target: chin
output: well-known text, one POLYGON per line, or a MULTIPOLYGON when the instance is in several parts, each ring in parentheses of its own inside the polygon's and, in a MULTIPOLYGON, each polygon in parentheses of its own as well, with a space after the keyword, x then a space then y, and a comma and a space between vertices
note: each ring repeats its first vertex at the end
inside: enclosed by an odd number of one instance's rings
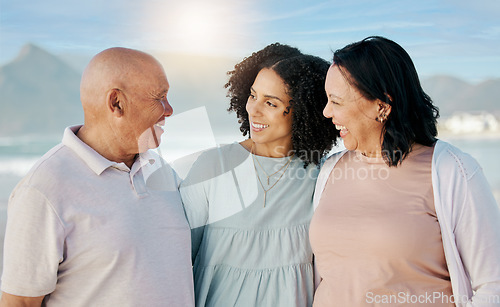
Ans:
POLYGON ((358 150, 357 149, 357 144, 354 144, 348 141, 347 143, 344 139, 344 141, 343 144, 346 149, 350 151, 358 150))
POLYGON ((268 143, 266 139, 258 138, 260 137, 255 138, 251 137, 251 138, 254 144, 255 143, 256 145, 260 145, 268 143))
POLYGON ((142 134, 138 141, 139 154, 145 152, 150 149, 153 149, 158 148, 161 143, 161 136, 163 132, 163 131, 160 132, 155 130, 155 135, 149 130, 146 131, 146 132, 142 134))
POLYGON ((253 134, 251 131, 250 134, 250 138, 251 138, 253 142, 258 143, 261 141, 261 137, 258 137, 260 136, 253 134))
POLYGON ((148 141, 148 149, 154 149, 159 147, 161 143, 161 137, 159 137, 156 139, 153 137, 151 137, 148 141))

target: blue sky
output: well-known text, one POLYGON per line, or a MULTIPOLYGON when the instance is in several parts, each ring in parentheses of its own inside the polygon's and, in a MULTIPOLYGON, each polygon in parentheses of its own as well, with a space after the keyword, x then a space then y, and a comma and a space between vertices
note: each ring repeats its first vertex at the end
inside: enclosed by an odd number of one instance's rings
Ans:
POLYGON ((55 54, 65 54, 72 53, 90 55, 111 46, 124 46, 154 52, 176 52, 220 55, 240 58, 270 43, 277 41, 299 47, 302 51, 330 59, 331 51, 370 35, 381 35, 393 39, 404 47, 411 55, 419 72, 423 77, 435 74, 448 74, 470 81, 476 81, 500 77, 500 0, 435 0, 406 1, 402 0, 349 1, 259 0, 145 0, 141 1, 121 0, 88 0, 84 1, 52 0, 41 1, 27 0, 0 0, 0 65, 14 58, 24 44, 32 42, 55 54))

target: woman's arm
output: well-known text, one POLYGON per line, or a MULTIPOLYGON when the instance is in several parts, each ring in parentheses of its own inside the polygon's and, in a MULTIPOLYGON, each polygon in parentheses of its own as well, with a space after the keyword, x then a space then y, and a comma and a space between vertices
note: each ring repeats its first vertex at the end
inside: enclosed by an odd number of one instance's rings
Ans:
POLYGON ((480 167, 478 167, 473 173, 468 176, 466 188, 460 214, 456 223, 454 233, 457 247, 466 272, 470 279, 471 284, 474 294, 466 306, 500 306, 500 210, 493 196, 489 185, 480 167))

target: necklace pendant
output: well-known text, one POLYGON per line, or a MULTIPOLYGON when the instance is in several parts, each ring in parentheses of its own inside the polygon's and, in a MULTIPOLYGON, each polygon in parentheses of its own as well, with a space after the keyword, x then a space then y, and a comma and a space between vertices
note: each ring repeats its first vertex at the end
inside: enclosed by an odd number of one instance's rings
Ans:
POLYGON ((290 165, 292 160, 293 154, 289 157, 288 161, 278 170, 269 176, 267 173, 260 163, 256 157, 253 152, 253 143, 250 151, 252 155, 253 163, 255 174, 260 185, 263 191, 264 191, 263 208, 265 208, 266 204, 267 196, 267 192, 273 188, 279 182, 286 172, 290 165), (258 164, 264 173, 267 178, 267 184, 268 188, 266 189, 263 184, 260 176, 256 166, 258 164), (270 177, 274 175, 279 173, 280 171, 281 173, 278 179, 269 187, 270 183, 270 177))

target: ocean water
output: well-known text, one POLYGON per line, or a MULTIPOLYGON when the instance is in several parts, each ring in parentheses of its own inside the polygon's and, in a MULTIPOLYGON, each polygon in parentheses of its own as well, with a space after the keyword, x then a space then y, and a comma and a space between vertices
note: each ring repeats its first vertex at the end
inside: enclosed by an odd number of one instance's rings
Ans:
MULTIPOLYGON (((31 136, 11 138, 0 138, 0 211, 5 208, 9 196, 14 187, 44 153, 61 141, 62 135, 48 136, 43 138, 31 136)), ((240 141, 244 139, 237 131, 216 136, 210 129, 202 130, 206 133, 186 134, 182 127, 174 131, 166 132, 162 138, 162 145, 157 152, 169 162, 174 164, 184 157, 212 147, 216 145, 240 141)), ((498 201, 500 200, 500 137, 459 137, 455 136, 442 139, 456 146, 476 159, 482 167, 486 177, 498 201)))

